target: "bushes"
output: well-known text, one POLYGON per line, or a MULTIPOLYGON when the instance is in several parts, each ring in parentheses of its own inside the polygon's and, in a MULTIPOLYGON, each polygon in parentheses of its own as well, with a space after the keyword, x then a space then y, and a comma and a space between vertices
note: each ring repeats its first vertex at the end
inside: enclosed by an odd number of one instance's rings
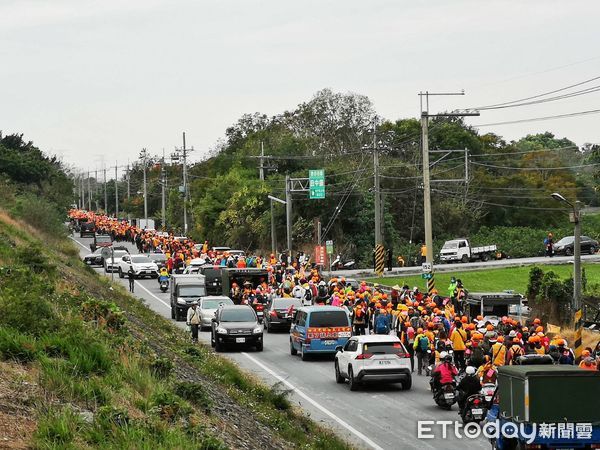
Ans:
POLYGON ((171 374, 174 368, 172 361, 166 358, 161 357, 154 359, 150 365, 151 373, 158 378, 163 379, 168 378, 171 374))
POLYGON ((64 218, 60 209, 55 205, 39 197, 29 194, 17 197, 16 203, 12 210, 13 214, 30 224, 52 236, 57 237, 66 236, 66 228, 64 225, 64 218))
POLYGON ((191 412, 190 406, 179 396, 167 390, 157 389, 152 395, 150 399, 150 412, 156 414, 163 420, 173 423, 182 418, 187 418, 191 412))
POLYGON ((539 268, 535 267, 530 270, 530 278, 527 293, 528 299, 533 300, 532 304, 538 315, 542 315, 546 321, 550 321, 561 324, 566 323, 571 315, 571 303, 573 295, 573 280, 572 276, 562 281, 555 272, 551 271, 544 272, 539 268))
POLYGON ((83 320, 95 322, 99 328, 105 328, 110 332, 117 332, 123 327, 125 320, 123 313, 115 303, 91 298, 81 304, 81 309, 83 320))
POLYGON ((72 410, 66 408, 62 410, 52 409, 42 418, 38 425, 38 428, 34 435, 34 441, 37 448, 64 448, 71 443, 77 434, 80 423, 79 418, 74 414, 72 410))

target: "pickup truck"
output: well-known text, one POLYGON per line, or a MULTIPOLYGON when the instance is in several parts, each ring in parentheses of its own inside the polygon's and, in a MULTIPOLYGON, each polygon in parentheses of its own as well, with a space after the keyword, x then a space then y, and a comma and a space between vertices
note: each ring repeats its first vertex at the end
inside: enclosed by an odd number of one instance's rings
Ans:
POLYGON ((477 247, 472 247, 467 239, 455 239, 445 242, 439 254, 441 263, 460 262, 467 263, 467 262, 476 260, 487 261, 492 258, 496 259, 497 245, 492 245, 477 247))
POLYGON ((498 373, 498 386, 494 395, 493 404, 489 411, 486 420, 488 426, 495 423, 500 432, 490 439, 493 448, 498 450, 535 449, 559 449, 576 448, 587 449, 600 448, 600 418, 596 401, 600 396, 600 372, 584 370, 574 366, 554 365, 512 365, 500 367, 498 373))

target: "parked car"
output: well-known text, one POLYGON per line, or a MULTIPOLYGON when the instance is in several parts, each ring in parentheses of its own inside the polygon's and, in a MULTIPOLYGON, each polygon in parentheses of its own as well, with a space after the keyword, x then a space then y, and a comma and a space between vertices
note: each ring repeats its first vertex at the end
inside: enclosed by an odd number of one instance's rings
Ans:
POLYGON ((88 265, 102 265, 103 263, 103 259, 101 254, 102 248, 98 248, 93 252, 89 254, 88 254, 83 257, 83 262, 88 265))
POLYGON ((221 351, 226 345, 233 345, 254 346, 258 352, 263 350, 263 329, 254 310, 250 306, 244 305, 230 305, 219 308, 212 320, 211 337, 211 344, 217 352, 221 351))
POLYGON ((302 299, 292 298, 274 298, 267 306, 264 312, 264 326, 267 332, 270 332, 277 328, 289 330, 292 320, 293 314, 289 314, 291 306, 293 306, 295 311, 303 306, 302 299))
POLYGON ((200 274, 189 275, 177 274, 172 274, 170 282, 170 292, 171 318, 178 321, 185 320, 188 310, 192 302, 197 301, 201 298, 207 295, 205 277, 200 274))
POLYGON ((127 274, 131 266, 133 268, 136 278, 144 277, 148 276, 152 278, 158 278, 158 266, 147 257, 142 255, 124 255, 119 261, 118 273, 120 278, 124 278, 125 274, 127 274))
POLYGON ((219 307, 229 305, 234 305, 233 301, 228 297, 224 296, 205 296, 200 298, 199 303, 197 307, 201 321, 201 329, 207 328, 211 328, 212 321, 219 307))
POLYGON ((401 383, 403 390, 409 390, 412 385, 410 355, 398 337, 386 335, 361 335, 350 338, 344 346, 338 346, 335 358, 335 378, 337 383, 344 383, 348 379, 350 390, 355 391, 363 383, 371 382, 384 383, 401 383))
MULTIPOLYGON (((566 236, 561 239, 554 244, 553 248, 555 254, 561 255, 572 256, 574 253, 574 236, 566 236)), ((591 238, 587 236, 581 236, 580 247, 582 253, 595 254, 600 247, 598 241, 591 238)))
POLYGON ((119 266, 119 260, 124 256, 130 254, 125 250, 114 250, 114 256, 112 251, 104 260, 104 270, 106 273, 113 272, 118 272, 119 266))
POLYGON ((329 354, 333 355, 337 352, 336 347, 345 345, 352 333, 349 315, 344 309, 332 306, 310 306, 299 308, 294 316, 290 330, 290 352, 292 356, 299 353, 304 362, 310 354, 329 354))

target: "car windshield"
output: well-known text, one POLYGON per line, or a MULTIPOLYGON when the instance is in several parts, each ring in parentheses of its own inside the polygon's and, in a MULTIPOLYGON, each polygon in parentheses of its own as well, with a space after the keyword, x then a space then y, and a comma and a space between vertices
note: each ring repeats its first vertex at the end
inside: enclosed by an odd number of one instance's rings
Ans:
POLYGON ((101 243, 112 242, 112 240, 110 236, 106 235, 97 235, 96 238, 96 242, 98 243, 103 242, 101 243))
POLYGON ((569 236, 561 239, 555 244, 558 245, 566 245, 574 242, 574 238, 573 236, 569 236))
POLYGON ((180 286, 179 289, 179 296, 182 297, 199 297, 204 296, 206 295, 206 291, 204 286, 180 286))
MULTIPOLYGON (((114 258, 115 260, 119 258, 121 258, 127 254, 128 254, 128 252, 120 250, 121 251, 114 251, 114 258)), ((111 253, 113 252, 109 253, 109 258, 112 259, 113 253, 111 253)))
POLYGON ((133 263, 139 263, 137 264, 144 263, 152 263, 152 259, 151 261, 148 257, 142 256, 134 256, 131 258, 133 263))
POLYGON ((458 246, 458 242, 454 242, 450 241, 449 242, 445 242, 442 248, 443 249, 456 249, 458 246))
POLYGON ((292 304, 296 307, 298 307, 302 306, 302 302, 298 299, 290 298, 277 298, 273 300, 273 309, 288 309, 292 304))
POLYGON ((349 319, 347 313, 340 309, 339 311, 320 311, 312 312, 310 316, 309 327, 345 327, 349 326, 349 319))
POLYGON ((92 254, 94 255, 98 255, 102 253, 103 249, 104 248, 100 247, 96 249, 92 254))
POLYGON ((166 260, 166 255, 162 254, 154 254, 148 257, 154 261, 162 261, 166 260))
POLYGON ((375 343, 365 343, 363 346, 363 353, 378 354, 394 354, 400 352, 405 352, 403 345, 399 342, 379 342, 375 343))
POLYGON ((239 308, 234 309, 224 310, 221 315, 221 322, 256 322, 255 312, 249 307, 247 308, 239 308))
POLYGON ((228 298, 222 298, 224 299, 219 299, 203 300, 202 303, 202 308, 205 309, 216 309, 221 305, 232 305, 234 304, 232 300, 228 298))

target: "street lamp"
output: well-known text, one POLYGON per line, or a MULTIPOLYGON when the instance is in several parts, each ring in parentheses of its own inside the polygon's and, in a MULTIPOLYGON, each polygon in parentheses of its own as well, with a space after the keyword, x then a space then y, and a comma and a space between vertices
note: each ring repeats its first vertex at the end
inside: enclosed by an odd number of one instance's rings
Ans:
MULTIPOLYGON (((272 252, 275 254, 277 251, 276 235, 275 222, 273 203, 273 201, 282 204, 286 205, 286 201, 280 199, 274 196, 268 195, 270 201, 271 219, 271 232, 272 248, 272 252)), ((288 225, 288 231, 289 229, 289 223, 288 225)))
POLYGON ((572 212, 570 215, 570 222, 574 224, 574 263, 573 286, 573 299, 572 306, 575 313, 581 308, 581 286, 582 282, 581 273, 581 244, 580 246, 581 236, 580 207, 580 202, 576 200, 574 204, 568 201, 565 197, 556 192, 551 194, 552 198, 568 205, 572 208, 572 212))

